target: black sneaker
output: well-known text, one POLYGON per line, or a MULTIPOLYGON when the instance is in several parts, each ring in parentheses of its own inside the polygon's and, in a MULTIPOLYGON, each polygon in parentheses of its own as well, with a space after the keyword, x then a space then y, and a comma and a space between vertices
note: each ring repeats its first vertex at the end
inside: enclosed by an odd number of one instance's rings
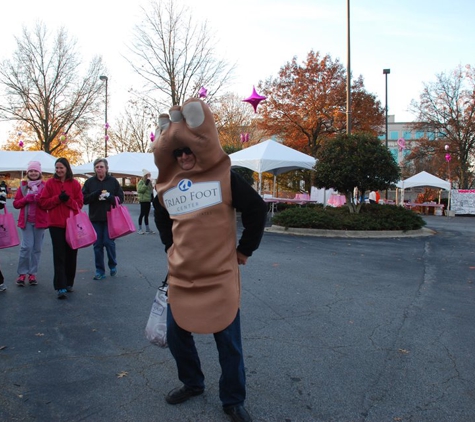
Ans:
POLYGON ((167 403, 172 404, 178 404, 186 401, 194 396, 201 395, 204 391, 204 389, 195 389, 188 387, 185 385, 180 388, 176 388, 169 392, 165 399, 167 403))
POLYGON ((65 299, 67 298, 66 294, 67 290, 65 289, 59 289, 57 292, 57 298, 60 299, 65 299))
POLYGON ((241 403, 240 405, 230 406, 223 407, 224 412, 227 414, 232 422, 252 422, 252 419, 247 411, 241 403))

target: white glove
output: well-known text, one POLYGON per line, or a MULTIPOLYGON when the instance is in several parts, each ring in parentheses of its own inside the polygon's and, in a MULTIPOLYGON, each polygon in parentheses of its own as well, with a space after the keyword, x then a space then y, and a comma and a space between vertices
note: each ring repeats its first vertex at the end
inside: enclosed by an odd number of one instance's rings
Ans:
POLYGON ((99 195, 99 200, 106 200, 110 195, 110 193, 108 192, 104 192, 106 193, 101 193, 100 197, 99 195))

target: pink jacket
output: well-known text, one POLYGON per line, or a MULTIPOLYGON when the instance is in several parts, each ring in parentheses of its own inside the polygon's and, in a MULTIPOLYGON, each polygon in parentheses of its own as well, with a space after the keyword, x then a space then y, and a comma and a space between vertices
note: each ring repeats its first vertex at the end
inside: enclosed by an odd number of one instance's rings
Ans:
MULTIPOLYGON (((25 229, 28 215, 28 211, 30 203, 27 199, 23 192, 24 190, 26 193, 27 182, 22 180, 20 188, 17 190, 13 205, 15 209, 20 209, 20 212, 18 220, 18 228, 25 229)), ((42 229, 49 227, 49 222, 48 215, 47 211, 41 208, 38 203, 39 196, 44 188, 45 184, 44 182, 39 186, 39 191, 34 201, 36 205, 35 222, 35 228, 42 229)))

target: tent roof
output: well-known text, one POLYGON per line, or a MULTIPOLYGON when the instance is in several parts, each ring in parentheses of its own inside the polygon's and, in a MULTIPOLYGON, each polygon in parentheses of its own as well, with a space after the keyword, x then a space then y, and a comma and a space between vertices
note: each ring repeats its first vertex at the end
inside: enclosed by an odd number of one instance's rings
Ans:
POLYGON ((280 143, 272 140, 268 140, 229 155, 232 167, 246 167, 258 173, 269 172, 275 175, 298 169, 313 169, 316 163, 315 158, 283 145, 280 143))
MULTIPOLYGON (((126 177, 135 176, 140 177, 143 175, 142 170, 146 169, 150 172, 153 179, 158 178, 158 171, 154 161, 154 157, 152 153, 124 152, 106 158, 109 166, 109 172, 115 177, 126 177)), ((73 166, 72 169, 75 175, 94 175, 93 161, 79 166, 73 166)))
POLYGON ((27 169, 29 161, 38 161, 41 163, 42 173, 55 174, 55 163, 57 158, 43 151, 8 151, 0 150, 0 173, 9 173, 11 177, 22 177, 22 175, 27 169))
POLYGON ((415 175, 397 183, 396 186, 399 188, 404 189, 421 186, 425 186, 436 187, 447 190, 450 190, 450 182, 444 180, 424 171, 423 171, 415 175))

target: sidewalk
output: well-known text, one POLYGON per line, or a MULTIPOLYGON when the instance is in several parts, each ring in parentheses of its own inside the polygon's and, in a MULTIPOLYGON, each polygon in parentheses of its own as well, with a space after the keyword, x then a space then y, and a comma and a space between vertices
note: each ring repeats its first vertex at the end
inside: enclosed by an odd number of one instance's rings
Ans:
MULTIPOLYGON (((368 422, 472 422, 475 418, 475 364, 472 335, 475 324, 475 256, 474 251, 475 217, 426 217, 427 227, 435 232, 432 236, 364 239, 293 236, 265 232, 261 247, 242 269, 242 328, 248 388, 247 407, 255 422, 363 421, 368 422)), ((19 247, 0 250, 0 262, 9 289, 0 295, 0 421, 89 422, 219 422, 228 420, 221 408, 218 395, 219 367, 213 336, 195 336, 206 378, 206 390, 203 395, 177 406, 166 405, 164 398, 167 392, 179 385, 174 362, 168 350, 151 345, 144 337, 144 329, 155 292, 166 272, 166 256, 158 235, 130 235, 117 240, 118 276, 94 282, 93 248, 80 249, 75 290, 66 301, 57 300, 52 284, 52 257, 50 236, 46 233, 37 286, 20 288, 14 284, 19 247)), ((136 203, 128 205, 135 221, 140 210, 136 203)))

